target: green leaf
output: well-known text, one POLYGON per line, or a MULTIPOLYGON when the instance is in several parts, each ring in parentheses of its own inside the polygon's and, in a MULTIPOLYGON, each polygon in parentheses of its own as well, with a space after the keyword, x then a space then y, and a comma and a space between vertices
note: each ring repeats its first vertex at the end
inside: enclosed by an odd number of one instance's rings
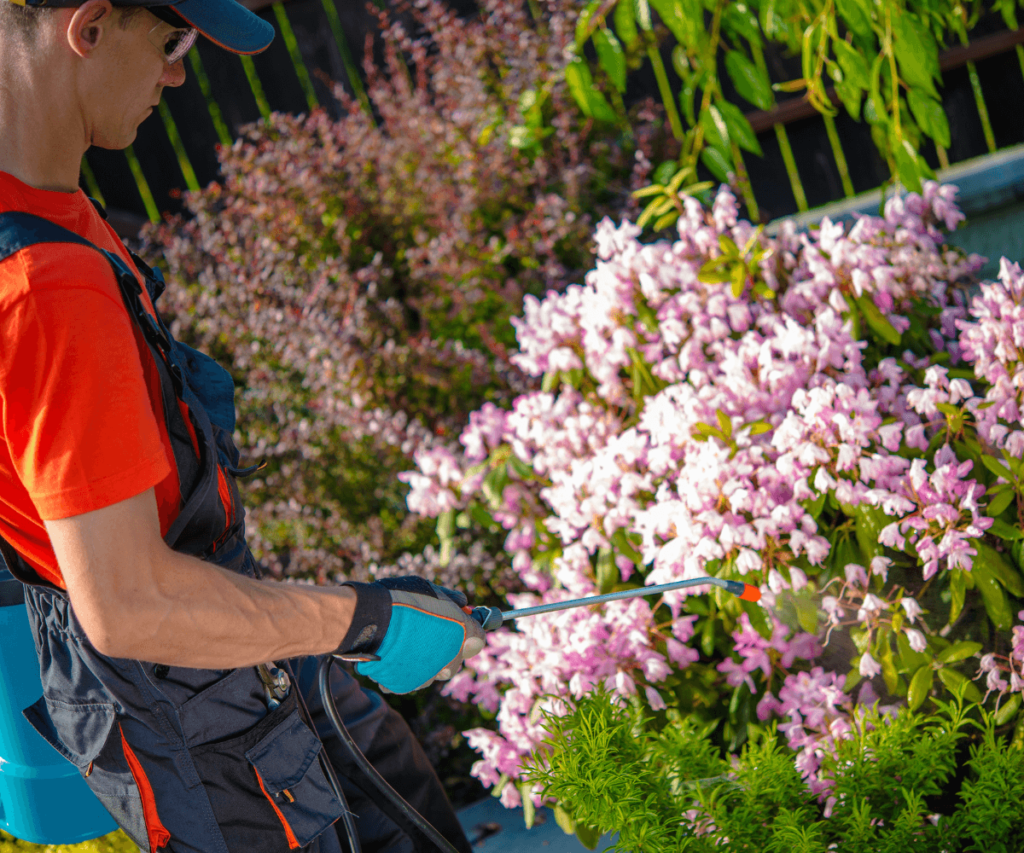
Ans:
POLYGON ((627 72, 625 55, 621 44, 610 29, 602 28, 594 32, 593 39, 600 66, 608 75, 613 84, 619 92, 625 92, 627 72))
POLYGON ((751 625, 764 639, 770 640, 772 636, 772 627, 769 622, 765 609, 757 603, 741 599, 740 598, 739 603, 742 609, 747 615, 751 625))
POLYGON ((595 850, 600 840, 601 834, 600 829, 593 827, 587 827, 578 825, 576 828, 576 835, 582 845, 589 850, 595 850))
POLYGON ((901 335, 876 306, 870 294, 865 293, 855 299, 857 305, 869 326, 877 338, 892 345, 900 345, 901 335))
POLYGON ((930 656, 922 652, 915 651, 911 648, 906 635, 903 631, 896 631, 897 645, 901 661, 906 671, 915 671, 926 664, 930 664, 931 660, 930 656))
POLYGON ((436 530, 440 543, 440 548, 439 561, 442 566, 447 566, 451 559, 453 548, 453 541, 455 525, 455 513, 454 509, 449 509, 444 511, 438 516, 436 530))
POLYGON ((705 657, 710 658, 714 656, 715 620, 709 616, 703 620, 703 624, 701 630, 701 649, 705 657))
POLYGON ((722 18, 723 27, 728 31, 741 36, 749 42, 756 44, 760 44, 762 40, 758 22, 757 16, 746 3, 727 3, 723 9, 722 18))
POLYGON ((600 594, 605 594, 611 592, 613 587, 620 581, 621 575, 615 563, 614 550, 603 547, 598 550, 596 575, 600 594))
POLYGON ((527 830, 532 829, 536 815, 536 810, 532 799, 531 792, 532 787, 529 783, 523 782, 519 787, 523 804, 524 820, 527 830))
POLYGON ((998 519, 993 519, 992 524, 988 532, 1002 540, 1007 541, 1014 541, 1024 537, 1024 533, 1018 528, 1012 526, 998 519))
POLYGON ((915 672, 910 684, 908 692, 908 706, 911 711, 917 710, 928 696, 932 688, 933 682, 933 670, 930 664, 923 665, 915 672))
POLYGON ((612 544, 618 553, 624 556, 639 567, 643 564, 642 556, 635 546, 624 528, 619 528, 610 538, 612 544))
POLYGON ((893 17, 892 23, 894 38, 893 48, 902 78, 911 89, 918 88, 937 99, 938 95, 933 82, 939 78, 938 49, 930 30, 912 14, 904 12, 893 17))
POLYGON ((701 152, 701 161, 710 172, 721 182, 727 182, 729 178, 729 174, 732 169, 732 165, 727 155, 722 152, 719 148, 713 147, 705 147, 701 152))
POLYGON ((678 0, 650 0, 650 4, 657 12, 662 21, 673 34, 678 42, 685 45, 698 44, 698 26, 703 33, 704 21, 704 10, 701 4, 688 3, 684 4, 678 0))
POLYGON ((994 573, 986 567, 983 560, 979 561, 981 551, 974 561, 974 568, 972 573, 989 617, 996 628, 1004 631, 1009 629, 1013 619, 1013 614, 1005 591, 1001 585, 995 580, 994 573))
POLYGON ((560 375, 559 371, 547 371, 542 378, 542 393, 550 393, 556 390, 560 381, 560 375))
POLYGON ((501 507, 504 501, 504 490, 509 481, 507 466, 501 465, 488 472, 481 484, 481 491, 492 509, 497 509, 501 507))
POLYGON ((986 509, 989 516, 994 518, 1002 513, 1016 498, 1016 493, 1011 485, 1007 484, 1003 484, 999 491, 995 492, 993 497, 989 502, 986 509))
POLYGON ((1001 477, 1010 482, 1012 482, 1014 478, 1008 467, 998 460, 988 454, 981 457, 982 464, 992 473, 998 477, 1001 477))
POLYGON ((700 114, 700 124, 704 131, 705 140, 710 147, 727 150, 729 146, 729 129, 724 117, 718 105, 712 104, 700 114))
POLYGON ((951 600, 950 615, 948 621, 950 625, 954 624, 959 617, 965 602, 966 594, 966 573, 961 569, 952 569, 950 578, 951 600))
POLYGON ((1003 703, 993 717, 996 726, 1001 726, 1006 724, 1012 720, 1021 706, 1021 693, 1014 693, 1008 700, 1003 703))
POLYGON ((716 412, 716 417, 721 433, 727 437, 732 435, 732 421, 728 414, 719 408, 716 412))
POLYGON ((897 694, 898 674, 897 674, 891 645, 887 636, 881 640, 880 645, 877 651, 877 659, 881 666, 883 678, 887 689, 890 694, 897 694))
POLYGON ((923 171, 917 153, 908 140, 903 140, 901 144, 894 147, 898 178, 909 191, 920 194, 922 190, 921 178, 923 171))
POLYGON ((981 559, 981 572, 990 574, 997 581, 1012 595, 1019 598, 1024 597, 1024 580, 1019 572, 1005 555, 999 552, 981 540, 975 540, 974 545, 978 553, 974 561, 975 568, 981 559))
POLYGON ((616 115, 601 92, 595 88, 590 70, 586 62, 581 58, 577 56, 566 66, 565 75, 570 92, 580 109, 587 117, 591 117, 601 121, 616 122, 616 115))
POLYGON ((845 81, 862 90, 867 90, 870 85, 870 67, 868 61, 860 51, 843 40, 832 40, 832 46, 839 64, 843 72, 845 81))
POLYGON ((750 103, 762 110, 769 110, 773 106, 774 98, 770 81, 766 73, 760 69, 749 59, 739 51, 734 50, 727 53, 725 59, 726 70, 735 87, 738 94, 750 103))
POLYGON ((980 703, 982 698, 980 691, 974 683, 956 670, 945 668, 938 669, 939 678, 950 692, 956 694, 958 690, 963 689, 963 694, 966 699, 971 702, 980 703))
POLYGON ((731 293, 733 297, 738 299, 743 293, 746 285, 747 277, 747 271, 745 267, 742 263, 737 263, 732 269, 730 274, 731 284, 731 293))
POLYGON ((872 33, 870 4, 864 0, 834 0, 837 10, 849 29, 855 34, 862 37, 871 37, 872 33))
POLYGON ((614 27, 619 39, 627 46, 632 45, 639 36, 634 15, 634 0, 619 0, 615 8, 613 17, 614 27))
POLYGON ((923 131, 939 145, 945 148, 950 147, 950 130, 947 117, 940 101, 934 98, 918 89, 911 89, 908 93, 908 102, 915 119, 923 131))
POLYGON ((795 595, 793 598, 793 604, 796 610, 797 618, 800 627, 806 632, 810 634, 817 634, 818 613, 818 609, 815 602, 809 596, 801 595, 795 595))
POLYGON ((855 121, 859 121, 863 92, 845 81, 841 82, 837 81, 835 84, 835 89, 848 113, 855 121))
POLYGON ((491 515, 485 507, 478 503, 472 503, 469 508, 469 515, 475 522, 485 529, 492 530, 496 528, 496 523, 491 515))
POLYGON ((805 501, 803 505, 806 511, 816 520, 820 515, 824 507, 827 496, 827 494, 822 493, 812 500, 805 501))
POLYGON ((855 529, 856 538, 865 560, 867 566, 873 558, 884 554, 884 547, 879 540, 883 528, 891 522, 882 509, 866 504, 860 504, 854 509, 855 529))
POLYGON ((981 643, 966 641, 960 641, 950 646, 937 655, 937 660, 944 664, 953 663, 964 660, 974 655, 983 648, 981 643))
POLYGON ((557 824, 563 831, 566 835, 573 835, 576 830, 576 825, 575 821, 564 808, 561 804, 556 804, 553 808, 554 816, 557 824))
POLYGON ((602 4, 603 0, 591 0, 580 13, 576 23, 575 34, 576 49, 581 50, 588 37, 587 33, 592 17, 602 4))
POLYGON ((735 143, 741 148, 758 156, 763 156, 763 152, 751 125, 741 110, 734 104, 723 101, 718 104, 719 111, 725 122, 730 140, 735 143))

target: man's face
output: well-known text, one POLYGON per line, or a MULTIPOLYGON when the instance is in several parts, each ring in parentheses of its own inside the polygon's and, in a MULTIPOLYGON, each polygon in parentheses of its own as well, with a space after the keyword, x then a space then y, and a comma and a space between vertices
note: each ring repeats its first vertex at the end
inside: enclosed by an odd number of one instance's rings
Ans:
POLYGON ((84 67, 81 93, 86 104, 90 144, 109 149, 124 149, 135 140, 138 126, 150 115, 159 102, 164 86, 180 86, 185 78, 183 59, 169 66, 164 58, 163 46, 176 30, 173 26, 157 18, 147 10, 139 11, 123 30, 115 21, 119 11, 115 9, 94 24, 102 27, 102 34, 94 52, 94 58, 84 67))

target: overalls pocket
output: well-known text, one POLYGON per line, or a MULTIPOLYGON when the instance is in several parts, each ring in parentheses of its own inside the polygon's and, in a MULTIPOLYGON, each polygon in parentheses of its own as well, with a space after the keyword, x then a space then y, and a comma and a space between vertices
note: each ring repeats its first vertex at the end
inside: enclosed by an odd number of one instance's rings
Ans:
POLYGON ((170 835, 160 819, 152 787, 145 769, 118 725, 118 734, 112 737, 117 716, 114 704, 103 703, 75 704, 45 696, 22 712, 26 719, 45 740, 79 769, 91 789, 111 815, 137 845, 154 853, 169 843, 170 835))
POLYGON ((300 718, 294 688, 280 705, 251 730, 235 738, 194 747, 190 751, 230 853, 251 853, 280 850, 287 844, 288 849, 297 849, 308 844, 338 819, 344 813, 341 804, 334 794, 319 763, 320 741, 300 718))
POLYGON ((23 711, 23 715, 36 731, 65 758, 85 773, 104 748, 117 717, 113 704, 74 704, 43 697, 23 711))

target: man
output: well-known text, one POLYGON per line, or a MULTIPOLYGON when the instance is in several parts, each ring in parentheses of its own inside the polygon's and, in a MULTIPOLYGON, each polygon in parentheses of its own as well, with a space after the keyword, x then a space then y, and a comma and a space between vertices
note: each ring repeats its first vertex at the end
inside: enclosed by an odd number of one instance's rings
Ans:
MULTIPOLYGON (((337 652, 362 654, 359 670, 393 692, 406 692, 450 676, 485 644, 481 628, 465 613, 465 597, 415 578, 326 588, 263 582, 244 540, 244 514, 235 484, 239 454, 233 443, 234 411, 230 376, 211 360, 173 341, 153 309, 163 281, 127 251, 78 187, 80 161, 87 147, 126 148, 167 87, 182 85, 183 57, 199 34, 234 53, 258 53, 272 41, 273 28, 230 0, 0 0, 0 550, 13 573, 26 583, 26 601, 40 659, 44 697, 25 713, 40 734, 79 768, 101 801, 141 849, 179 853, 257 853, 301 848, 325 853, 345 848, 333 826, 343 811, 319 765, 321 747, 307 724, 317 728, 349 799, 364 850, 411 851, 420 844, 376 807, 333 736, 311 680, 320 655, 337 652), (270 662, 294 660, 298 684, 270 662)), ((461 850, 470 849, 438 782, 400 717, 336 666, 333 693, 358 745, 401 793, 461 850)))

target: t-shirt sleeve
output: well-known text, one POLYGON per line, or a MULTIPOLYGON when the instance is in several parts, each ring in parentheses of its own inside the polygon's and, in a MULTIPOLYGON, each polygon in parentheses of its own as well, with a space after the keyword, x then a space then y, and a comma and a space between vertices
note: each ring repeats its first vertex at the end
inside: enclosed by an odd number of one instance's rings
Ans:
POLYGON ((133 329, 107 261, 91 249, 61 246, 62 264, 39 261, 39 246, 23 251, 36 256, 9 260, 32 267, 31 287, 0 308, 0 412, 14 467, 42 519, 66 518, 112 505, 152 488, 172 472, 154 414, 133 329))

